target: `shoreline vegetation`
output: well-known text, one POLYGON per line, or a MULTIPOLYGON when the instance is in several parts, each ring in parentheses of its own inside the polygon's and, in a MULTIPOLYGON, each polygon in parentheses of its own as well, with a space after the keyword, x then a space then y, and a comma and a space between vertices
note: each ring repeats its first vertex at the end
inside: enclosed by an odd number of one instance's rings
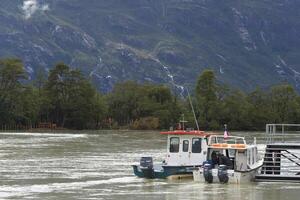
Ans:
MULTIPOLYGON (((183 115, 188 122, 186 127, 195 128, 194 119, 188 99, 176 96, 167 85, 147 83, 139 83, 129 80, 115 84, 111 92, 104 94, 100 93, 80 70, 69 67, 63 63, 59 63, 47 73, 41 70, 37 72, 34 80, 28 80, 28 75, 21 60, 12 58, 0 59, 0 132, 8 129, 33 131, 40 130, 109 130, 113 129, 120 130, 167 130, 171 127, 175 127, 183 115)), ((291 85, 285 83, 265 89, 258 88, 254 91, 248 93, 219 84, 213 70, 204 70, 197 80, 191 97, 195 110, 196 117, 202 130, 222 130, 224 124, 228 124, 229 130, 258 131, 264 130, 267 123, 296 123, 300 121, 300 97, 291 85)))

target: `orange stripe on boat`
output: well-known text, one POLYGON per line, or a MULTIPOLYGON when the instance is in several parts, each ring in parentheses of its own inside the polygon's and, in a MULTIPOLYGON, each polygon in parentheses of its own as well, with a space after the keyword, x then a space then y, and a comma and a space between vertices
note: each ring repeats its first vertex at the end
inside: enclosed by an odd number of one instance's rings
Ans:
POLYGON ((234 148, 244 148, 247 146, 244 144, 231 144, 231 147, 234 148))
POLYGON ((213 147, 222 147, 222 144, 220 143, 216 143, 211 145, 213 147))

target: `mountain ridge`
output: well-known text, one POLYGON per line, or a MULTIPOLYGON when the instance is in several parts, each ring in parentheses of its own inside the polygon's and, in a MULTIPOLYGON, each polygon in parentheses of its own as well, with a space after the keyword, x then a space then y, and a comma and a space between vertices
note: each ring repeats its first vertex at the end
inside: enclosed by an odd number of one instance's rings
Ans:
POLYGON ((103 92, 110 90, 116 82, 132 79, 141 82, 167 83, 179 92, 185 87, 191 87, 203 69, 210 68, 216 72, 219 81, 244 90, 251 90, 258 86, 265 87, 284 81, 291 83, 300 91, 300 54, 298 50, 300 43, 300 15, 297 11, 300 6, 300 2, 293 0, 271 0, 243 2, 236 0, 227 2, 199 0, 171 0, 167 1, 143 0, 132 1, 128 0, 114 0, 110 1, 98 0, 81 1, 77 0, 70 1, 66 0, 2 0, 0 11, 0 57, 14 56, 22 59, 29 74, 33 79, 39 69, 49 70, 57 61, 62 61, 71 66, 81 68, 103 92))

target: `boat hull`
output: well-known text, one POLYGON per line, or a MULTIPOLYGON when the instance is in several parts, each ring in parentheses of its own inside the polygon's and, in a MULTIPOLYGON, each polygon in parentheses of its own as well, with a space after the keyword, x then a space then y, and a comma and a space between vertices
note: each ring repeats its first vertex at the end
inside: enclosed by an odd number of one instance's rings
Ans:
MULTIPOLYGON (((151 169, 144 169, 137 165, 132 165, 134 173, 137 177, 143 178, 154 179, 173 179, 192 178, 193 176, 193 170, 194 166, 169 166, 157 165, 155 166, 151 169)), ((201 166, 196 166, 199 167, 201 166)))
MULTIPOLYGON (((255 176, 257 172, 257 169, 252 169, 254 170, 251 170, 243 172, 231 170, 227 170, 228 176, 228 183, 231 184, 240 184, 249 183, 255 180, 255 176)), ((202 182, 205 183, 206 181, 203 174, 203 168, 199 167, 201 168, 194 169, 193 172, 193 177, 194 181, 198 182, 202 182)), ((218 176, 218 169, 212 169, 212 173, 213 179, 212 183, 220 183, 218 176)))

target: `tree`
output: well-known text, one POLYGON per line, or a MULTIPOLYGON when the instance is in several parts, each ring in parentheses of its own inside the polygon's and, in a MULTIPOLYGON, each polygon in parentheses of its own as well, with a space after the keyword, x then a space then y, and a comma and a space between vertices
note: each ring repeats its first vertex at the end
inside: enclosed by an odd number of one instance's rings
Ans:
POLYGON ((40 111, 40 96, 39 91, 38 89, 33 87, 34 86, 26 86, 21 96, 21 101, 20 106, 22 106, 22 117, 23 125, 28 125, 32 126, 40 121, 40 115, 39 117, 40 111))
POLYGON ((252 130, 253 129, 258 130, 262 130, 264 129, 266 124, 269 123, 274 122, 274 114, 272 111, 269 94, 267 91, 264 91, 259 88, 248 94, 247 99, 248 104, 249 102, 249 112, 248 119, 251 123, 252 130))
POLYGON ((131 81, 127 81, 123 83, 116 84, 112 92, 108 98, 109 109, 109 113, 111 113, 112 117, 119 125, 123 126, 142 127, 149 127, 144 125, 145 122, 153 122, 153 129, 158 128, 168 128, 178 119, 180 111, 176 98, 172 94, 169 88, 163 85, 141 84, 131 81), (159 125, 156 123, 158 118, 159 125))
POLYGON ((222 124, 228 124, 228 126, 232 131, 232 129, 239 130, 246 130, 251 129, 251 122, 249 119, 249 112, 251 107, 247 100, 247 96, 242 92, 238 90, 236 90, 231 92, 231 94, 226 97, 223 102, 222 107, 222 112, 220 116, 222 117, 222 121, 221 119, 222 124))
POLYGON ((39 69, 36 74, 36 77, 34 81, 33 82, 34 85, 38 90, 40 94, 42 90, 45 85, 45 84, 47 80, 47 76, 45 71, 41 69, 39 69))
POLYGON ((56 65, 54 69, 50 70, 49 77, 48 75, 48 80, 45 85, 45 89, 47 92, 47 96, 49 97, 51 104, 53 108, 52 112, 50 114, 53 121, 54 122, 63 127, 65 122, 66 106, 68 105, 66 105, 69 99, 68 87, 67 83, 69 76, 70 72, 70 68, 66 65, 62 63, 60 63, 56 65))
POLYGON ((139 86, 136 82, 132 81, 127 81, 123 83, 117 83, 114 87, 112 93, 109 95, 108 100, 109 108, 109 112, 114 120, 120 125, 127 125, 131 123, 135 120, 136 120, 140 112, 138 109, 138 102, 140 97, 141 97, 138 92, 139 88, 139 86))
POLYGON ((296 113, 299 106, 297 99, 297 95, 295 91, 291 85, 283 84, 285 85, 280 85, 272 87, 271 90, 271 97, 270 102, 272 106, 272 110, 276 118, 275 121, 277 123, 294 123, 296 118, 297 113, 296 113))
POLYGON ((5 124, 15 124, 23 120, 22 99, 22 95, 24 88, 22 84, 22 81, 26 80, 27 77, 21 60, 17 59, 2 59, 0 62, 0 123, 5 124))
POLYGON ((73 70, 68 66, 62 63, 58 63, 53 70, 51 70, 49 75, 48 80, 45 85, 45 90, 47 95, 50 100, 50 117, 52 121, 58 124, 58 126, 70 128, 83 129, 87 128, 96 127, 96 123, 100 119, 95 116, 94 112, 98 111, 102 111, 105 109, 100 108, 101 106, 97 100, 97 92, 96 90, 87 79, 85 79, 81 71, 77 70, 73 70))
POLYGON ((107 118, 108 110, 108 108, 107 101, 105 97, 106 96, 101 95, 100 93, 96 93, 96 94, 93 99, 93 109, 92 107, 93 112, 92 117, 93 115, 93 120, 95 124, 95 126, 94 127, 98 129, 99 128, 105 128, 107 125, 107 123, 103 121, 107 118))
POLYGON ((148 105, 152 105, 155 109, 151 110, 153 111, 148 113, 152 114, 151 115, 159 119, 160 126, 158 127, 163 128, 168 128, 173 125, 177 123, 181 113, 182 113, 182 109, 181 109, 177 99, 176 96, 173 96, 169 88, 165 86, 161 85, 153 86, 152 84, 148 90, 148 97, 149 101, 148 105))
POLYGON ((204 70, 197 80, 196 88, 195 90, 197 105, 197 114, 200 119, 200 125, 201 127, 206 129, 210 127, 211 128, 217 128, 218 124, 217 122, 220 103, 217 95, 218 93, 218 86, 216 83, 216 78, 213 71, 211 70, 204 70))

